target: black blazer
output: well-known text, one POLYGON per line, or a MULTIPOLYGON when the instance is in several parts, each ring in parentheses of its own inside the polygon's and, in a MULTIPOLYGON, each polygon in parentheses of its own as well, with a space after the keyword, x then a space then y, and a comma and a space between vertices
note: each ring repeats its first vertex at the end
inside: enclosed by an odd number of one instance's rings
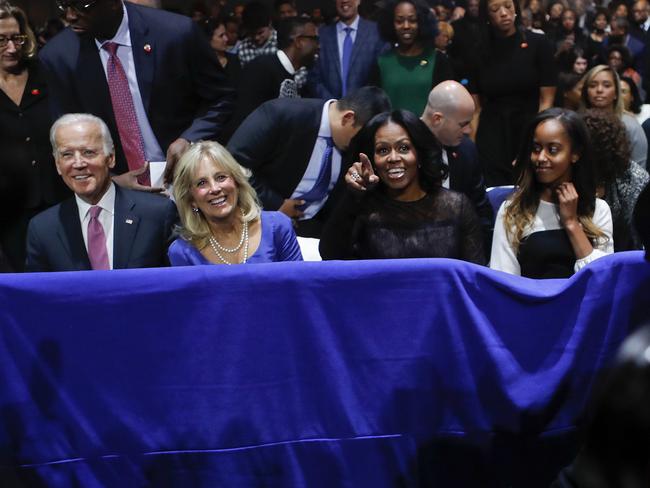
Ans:
MULTIPOLYGON (((167 249, 171 241, 173 226, 179 221, 176 208, 172 201, 162 196, 124 189, 116 185, 114 225, 113 269, 155 267, 168 266, 167 249)), ((61 271, 90 270, 91 268, 83 238, 76 199, 71 198, 39 214, 30 221, 27 239, 27 271, 61 271)))
POLYGON ((468 137, 464 137, 460 145, 456 147, 445 147, 447 153, 449 168, 449 185, 452 190, 463 193, 472 201, 480 219, 485 239, 484 243, 489 257, 489 251, 491 246, 492 234, 494 223, 494 214, 490 203, 487 197, 485 183, 475 144, 468 137))
MULTIPOLYGON (((139 88, 149 122, 161 148, 165 152, 170 144, 179 137, 192 141, 217 138, 230 113, 233 92, 220 65, 202 33, 189 18, 183 16, 126 2, 133 53, 139 88)), ((75 34, 72 30, 66 29, 49 41, 39 55, 45 69, 50 92, 50 103, 54 117, 71 112, 91 113, 103 119, 109 127, 116 146, 116 173, 122 173, 128 169, 117 130, 106 77, 94 38, 75 34)))
POLYGON ((252 182, 265 209, 276 210, 281 206, 284 200, 290 197, 301 180, 307 167, 317 139, 323 108, 325 101, 317 99, 274 99, 263 104, 248 116, 233 135, 228 144, 228 149, 240 164, 252 170, 253 174, 252 182))
POLYGON ((281 85, 286 80, 294 80, 294 76, 286 70, 275 53, 257 57, 243 68, 237 88, 237 95, 233 114, 224 132, 222 139, 227 141, 249 114, 268 100, 279 98, 281 85))

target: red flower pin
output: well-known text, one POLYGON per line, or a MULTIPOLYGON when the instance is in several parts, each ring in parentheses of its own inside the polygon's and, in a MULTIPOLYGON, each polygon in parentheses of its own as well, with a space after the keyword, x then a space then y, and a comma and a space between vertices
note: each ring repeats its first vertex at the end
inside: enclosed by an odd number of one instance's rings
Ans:
POLYGON ((143 48, 146 54, 147 52, 147 54, 151 53, 152 49, 151 45, 149 44, 145 44, 143 48))
POLYGON ((40 95, 40 90, 36 88, 31 90, 31 94, 35 96, 40 95))

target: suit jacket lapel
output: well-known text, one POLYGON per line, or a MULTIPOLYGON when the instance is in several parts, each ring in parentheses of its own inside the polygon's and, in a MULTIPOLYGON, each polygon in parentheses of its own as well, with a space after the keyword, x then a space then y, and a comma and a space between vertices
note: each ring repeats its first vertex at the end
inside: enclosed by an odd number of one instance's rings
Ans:
MULTIPOLYGON (((82 108, 86 113, 92 113, 103 119, 114 130, 116 125, 112 107, 112 103, 104 69, 102 65, 96 44, 93 38, 84 37, 80 39, 78 65, 75 70, 76 75, 78 80, 77 87, 80 92, 79 100, 83 100, 88 104, 82 108)), ((118 133, 115 129, 114 133, 118 133)))
POLYGON ((357 60, 356 59, 364 49, 368 49, 367 38, 369 34, 369 30, 368 26, 363 19, 359 19, 358 29, 353 47, 351 56, 350 61, 350 71, 357 60))
POLYGON ((139 88, 145 110, 148 111, 151 97, 151 89, 153 82, 156 48, 154 40, 151 38, 148 25, 142 19, 139 11, 127 2, 125 4, 128 12, 129 20, 129 28, 132 50, 139 88))
POLYGON ((58 228, 57 232, 63 248, 67 254, 74 269, 81 270, 89 270, 91 267, 83 238, 79 216, 79 211, 74 198, 63 201, 59 211, 59 216, 61 225, 58 228))
POLYGON ((114 212, 113 257, 113 269, 123 269, 128 267, 131 252, 136 236, 139 223, 139 218, 134 212, 135 204, 127 194, 120 187, 116 185, 116 191, 114 212))
POLYGON ((446 152, 447 156, 449 171, 449 185, 450 189, 458 188, 459 181, 462 177, 459 171, 457 160, 458 158, 458 148, 456 148, 445 146, 444 148, 446 152))
POLYGON ((330 31, 333 34, 330 36, 324 36, 323 40, 325 43, 324 50, 327 50, 327 52, 332 53, 331 64, 333 70, 337 75, 340 81, 341 79, 341 71, 340 54, 338 48, 338 31, 335 23, 330 31))

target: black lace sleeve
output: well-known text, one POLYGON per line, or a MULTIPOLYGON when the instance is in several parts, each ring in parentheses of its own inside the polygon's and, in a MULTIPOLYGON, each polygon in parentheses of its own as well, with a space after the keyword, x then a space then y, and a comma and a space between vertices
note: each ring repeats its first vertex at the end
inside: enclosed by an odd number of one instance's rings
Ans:
POLYGON ((425 258, 434 257, 460 259, 481 264, 485 264, 480 221, 470 200, 462 194, 440 188, 417 201, 404 202, 391 199, 377 188, 357 198, 349 194, 342 200, 325 227, 321 238, 320 251, 323 259, 372 259, 425 258))
POLYGON ((354 195, 351 191, 345 189, 345 193, 332 213, 326 223, 323 229, 320 241, 319 248, 320 255, 324 260, 345 259, 354 259, 353 244, 353 231, 359 210, 359 198, 354 195))
POLYGON ((462 199, 460 219, 461 233, 461 255, 460 259, 482 265, 486 264, 486 257, 483 246, 484 241, 481 223, 472 203, 466 196, 461 194, 462 199))

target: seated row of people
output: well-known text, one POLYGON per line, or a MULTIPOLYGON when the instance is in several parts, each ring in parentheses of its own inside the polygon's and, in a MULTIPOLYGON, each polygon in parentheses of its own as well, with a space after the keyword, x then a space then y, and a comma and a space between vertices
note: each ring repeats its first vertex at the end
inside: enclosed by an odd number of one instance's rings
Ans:
MULTIPOLYGON (((111 180, 109 172, 116 162, 110 133, 102 120, 88 114, 68 114, 52 125, 51 136, 58 172, 76 196, 36 216, 29 225, 27 269, 35 271, 163 266, 169 260, 173 265, 254 263, 303 259, 289 218, 281 212, 261 211, 255 191, 248 181, 251 172, 241 167, 224 148, 214 141, 194 144, 182 157, 175 170, 174 191, 176 206, 165 197, 118 188, 111 180), (176 228, 178 237, 168 249, 179 207, 181 226, 176 228)), ((474 204, 467 196, 442 187, 449 168, 442 160, 441 147, 421 120, 408 111, 382 112, 371 119, 354 139, 353 147, 360 160, 350 166, 344 178, 347 189, 325 227, 321 242, 322 257, 339 259, 362 258, 444 257, 484 264, 483 232, 474 204)), ((492 268, 536 278, 565 277, 597 258, 614 250, 612 215, 606 202, 596 197, 595 165, 587 126, 579 114, 561 109, 550 109, 538 115, 530 126, 517 161, 520 183, 512 198, 503 203, 497 216, 491 255, 492 268)))

